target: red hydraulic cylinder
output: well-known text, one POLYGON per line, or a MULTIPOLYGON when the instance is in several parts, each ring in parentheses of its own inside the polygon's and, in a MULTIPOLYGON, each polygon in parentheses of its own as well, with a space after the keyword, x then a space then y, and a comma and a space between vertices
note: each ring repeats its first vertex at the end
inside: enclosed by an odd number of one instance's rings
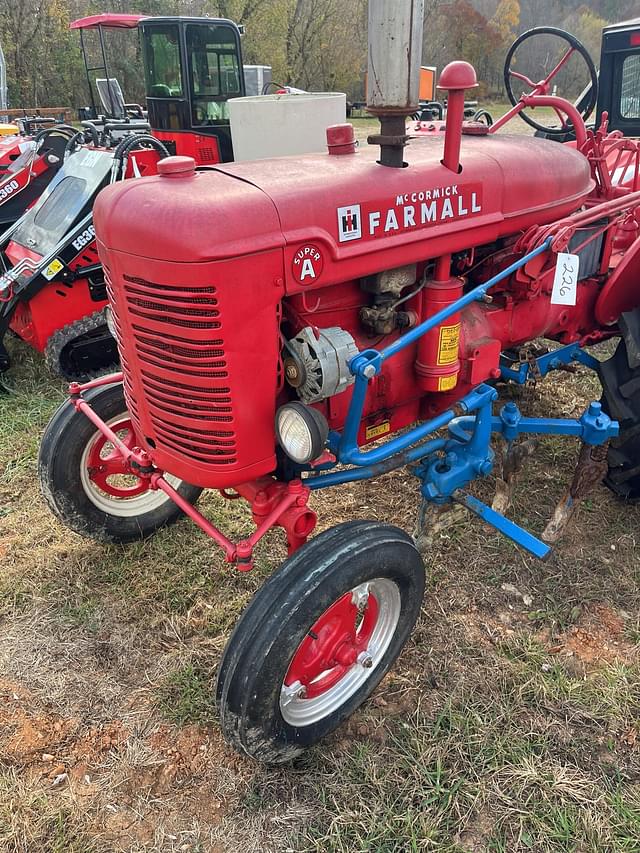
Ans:
MULTIPOLYGON (((460 370, 459 351, 460 329, 460 314, 456 313, 439 326, 429 331, 420 339, 415 367, 420 388, 427 392, 448 391, 455 388, 460 370)), ((450 275, 450 255, 444 255, 437 260, 434 279, 427 283, 422 292, 422 321, 426 320, 446 307, 463 295, 463 281, 450 275)))

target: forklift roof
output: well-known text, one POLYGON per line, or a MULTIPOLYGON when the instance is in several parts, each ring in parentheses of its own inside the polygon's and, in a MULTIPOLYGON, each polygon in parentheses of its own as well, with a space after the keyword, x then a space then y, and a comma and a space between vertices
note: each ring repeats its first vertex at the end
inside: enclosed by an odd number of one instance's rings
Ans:
POLYGON ((87 29, 101 27, 99 26, 114 28, 136 28, 139 22, 149 16, 133 14, 103 13, 78 19, 70 23, 70 29, 87 29))

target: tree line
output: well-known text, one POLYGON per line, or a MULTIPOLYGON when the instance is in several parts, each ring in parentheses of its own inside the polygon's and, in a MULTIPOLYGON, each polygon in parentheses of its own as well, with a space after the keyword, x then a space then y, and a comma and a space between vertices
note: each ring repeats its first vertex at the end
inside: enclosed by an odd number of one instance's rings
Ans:
MULTIPOLYGON (((100 0, 0 0, 0 42, 6 58, 9 104, 14 107, 81 106, 88 98, 77 32, 69 30, 69 23, 76 18, 105 11, 148 14, 225 17, 244 25, 243 54, 245 63, 272 65, 274 81, 317 91, 344 91, 351 99, 362 99, 367 45, 367 0, 112 0, 108 4, 100 0)), ((423 63, 441 69, 449 60, 463 58, 475 65, 481 85, 481 96, 503 97, 502 68, 506 52, 517 34, 539 24, 559 26, 572 32, 585 43, 597 63, 602 26, 631 16, 637 11, 635 0, 425 0, 423 63)), ((141 100, 143 93, 140 52, 136 31, 113 31, 108 38, 109 59, 128 100, 141 100)), ((542 68, 554 59, 539 48, 540 56, 530 56, 531 63, 542 68)), ((88 38, 90 48, 95 51, 98 45, 88 38)))

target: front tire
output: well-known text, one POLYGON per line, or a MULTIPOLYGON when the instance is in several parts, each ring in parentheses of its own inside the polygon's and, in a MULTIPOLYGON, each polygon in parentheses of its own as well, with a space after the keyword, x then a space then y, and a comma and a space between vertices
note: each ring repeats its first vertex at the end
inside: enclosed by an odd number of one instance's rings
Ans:
POLYGON ((425 582, 424 564, 410 536, 400 529, 375 522, 360 521, 337 525, 309 542, 285 562, 258 591, 240 619, 224 651, 218 675, 217 698, 223 733, 230 743, 260 761, 273 764, 289 761, 332 731, 367 699, 399 655, 419 615, 425 582))
MULTIPOLYGON (((74 408, 69 400, 59 407, 46 429, 40 447, 38 469, 42 492, 50 508, 63 524, 82 536, 109 543, 125 543, 145 538, 179 519, 183 513, 163 491, 150 489, 148 482, 125 471, 111 445, 86 416, 74 408)), ((94 411, 130 447, 137 443, 128 413, 121 383, 93 388, 83 395, 94 411)), ((190 504, 196 501, 202 490, 168 475, 164 475, 190 504)))

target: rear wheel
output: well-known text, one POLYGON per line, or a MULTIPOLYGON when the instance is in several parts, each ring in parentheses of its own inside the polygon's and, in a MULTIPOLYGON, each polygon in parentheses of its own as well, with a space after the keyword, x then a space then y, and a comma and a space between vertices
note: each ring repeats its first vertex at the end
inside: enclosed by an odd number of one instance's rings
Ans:
MULTIPOLYGON (((128 471, 120 455, 85 415, 77 411, 68 400, 58 410, 45 430, 39 454, 39 475, 43 494, 53 512, 67 527, 84 536, 103 541, 123 543, 145 538, 159 529, 176 521, 183 513, 163 491, 151 489, 147 480, 138 477, 128 471)), ((130 449, 137 444, 132 424, 127 412, 121 383, 94 388, 83 397, 130 449)), ((167 480, 191 503, 196 501, 202 490, 166 474, 167 480)))
POLYGON ((412 630, 420 610, 425 581, 424 564, 412 540, 403 530, 375 522, 357 521, 333 527, 304 546, 283 564, 257 593, 239 621, 225 649, 218 676, 217 697, 224 735, 233 745, 257 759, 271 764, 289 761, 337 727, 365 701, 395 661, 412 630))
POLYGON ((629 500, 640 500, 640 366, 630 367, 625 339, 621 339, 612 357, 601 365, 600 374, 603 387, 602 408, 621 425, 619 436, 611 441, 608 457, 609 470, 604 483, 619 497, 629 500))

